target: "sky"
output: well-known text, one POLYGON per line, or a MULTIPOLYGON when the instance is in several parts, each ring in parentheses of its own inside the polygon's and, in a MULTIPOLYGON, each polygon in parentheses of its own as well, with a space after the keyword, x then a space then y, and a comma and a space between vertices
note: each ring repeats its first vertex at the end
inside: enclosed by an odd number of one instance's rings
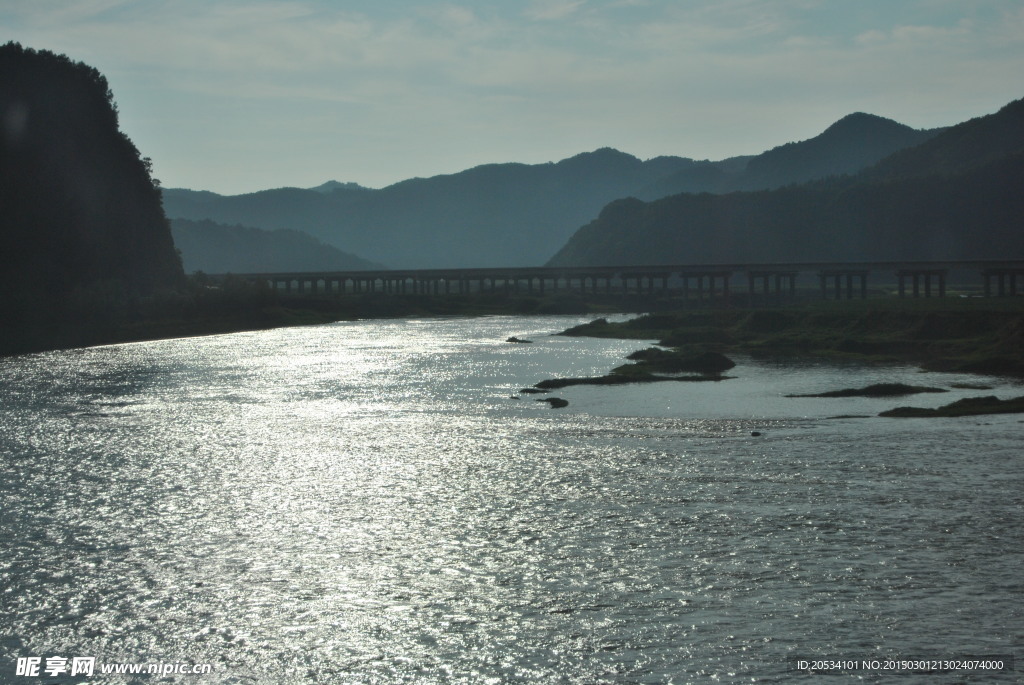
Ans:
POLYGON ((331 179, 379 188, 408 178, 450 173, 492 162, 545 163, 608 146, 645 159, 662 155, 718 160, 813 137, 846 114, 862 110, 918 128, 945 126, 990 113, 1024 95, 1024 3, 1019 0, 12 0, 0 0, 0 41, 61 53, 99 69, 108 79, 118 105, 122 129, 152 162, 162 185, 235 194, 283 186, 312 187, 331 179))

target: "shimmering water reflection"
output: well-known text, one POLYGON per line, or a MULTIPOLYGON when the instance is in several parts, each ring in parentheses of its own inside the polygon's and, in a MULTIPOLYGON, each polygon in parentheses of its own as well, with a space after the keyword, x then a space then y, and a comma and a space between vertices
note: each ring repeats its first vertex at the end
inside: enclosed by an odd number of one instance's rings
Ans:
MULTIPOLYGON (((571 406, 555 411, 515 391, 550 376, 602 374, 643 343, 549 337, 579 318, 497 318, 362 322, 41 354, 0 361, 3 528, 0 681, 7 681, 17 656, 94 655, 106 661, 214 663, 213 683, 567 682, 822 682, 791 670, 794 656, 865 657, 1019 653, 1022 642, 1022 475, 1019 416, 946 420, 828 419, 835 415, 874 414, 897 404, 938 405, 978 391, 890 399, 793 400, 781 396, 892 380, 947 387, 956 381, 989 382, 1001 398, 1023 393, 1001 379, 921 374, 910 368, 775 364, 742 359, 728 382, 562 389, 571 406), (503 343, 509 335, 533 339, 533 346, 503 343)), ((911 676, 900 682, 965 682, 964 676, 911 676)), ((1017 682, 1011 674, 976 682, 1017 682)))

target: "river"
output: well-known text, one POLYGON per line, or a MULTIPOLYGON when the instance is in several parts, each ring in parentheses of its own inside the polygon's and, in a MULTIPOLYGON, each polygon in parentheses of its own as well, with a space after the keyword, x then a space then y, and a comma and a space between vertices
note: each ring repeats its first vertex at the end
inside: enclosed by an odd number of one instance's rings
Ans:
MULTIPOLYGON (((602 375, 644 342, 552 336, 581 317, 488 317, 367 321, 60 351, 0 359, 0 521, 0 682, 363 683, 734 683, 886 681, 895 674, 870 669, 827 675, 798 670, 797 660, 943 659, 1020 653, 1024 640, 1024 470, 1021 415, 947 419, 885 419, 874 415, 897 405, 936 406, 970 395, 1024 395, 1020 385, 997 377, 921 373, 912 367, 741 359, 725 381, 604 387, 575 385, 552 393, 570 402, 560 410, 517 391, 548 377, 602 375), (58 657, 94 657, 97 663, 210 664, 210 675, 19 677, 15 664, 58 657), (944 387, 966 382, 994 387, 893 399, 796 399, 783 395, 858 387, 879 381, 944 387), (512 334, 533 344, 506 344, 512 334)), ((900 683, 1019 682, 1017 670, 992 673, 899 674, 900 683)))

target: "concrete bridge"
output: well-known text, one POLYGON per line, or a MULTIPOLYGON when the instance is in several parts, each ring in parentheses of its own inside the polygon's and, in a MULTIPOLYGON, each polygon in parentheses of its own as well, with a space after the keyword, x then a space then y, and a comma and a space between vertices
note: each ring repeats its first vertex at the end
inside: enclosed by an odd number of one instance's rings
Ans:
POLYGON ((795 296, 797 278, 817 277, 822 297, 838 299, 866 298, 869 275, 891 277, 898 285, 899 297, 942 297, 946 295, 947 279, 950 272, 969 276, 982 286, 985 296, 1016 296, 1024 286, 1024 260, 988 261, 730 264, 578 267, 468 268, 234 274, 238 278, 265 283, 274 290, 295 294, 332 294, 396 293, 443 295, 498 291, 539 294, 572 290, 579 292, 653 295, 671 290, 687 299, 727 299, 737 288, 736 278, 749 295, 782 298, 795 296))

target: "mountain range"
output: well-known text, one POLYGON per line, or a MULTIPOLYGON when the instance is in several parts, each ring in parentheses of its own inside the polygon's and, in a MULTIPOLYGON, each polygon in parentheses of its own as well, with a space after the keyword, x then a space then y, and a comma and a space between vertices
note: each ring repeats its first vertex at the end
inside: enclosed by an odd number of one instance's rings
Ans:
POLYGON ((267 229, 296 229, 345 251, 394 268, 494 267, 541 265, 560 249, 579 227, 591 221, 609 202, 626 197, 653 199, 680 192, 728 192, 739 190, 778 188, 805 181, 858 171, 894 152, 918 144, 936 135, 939 130, 919 131, 879 116, 857 113, 843 118, 814 138, 753 155, 714 162, 667 156, 644 160, 607 147, 552 163, 532 165, 511 163, 485 165, 454 174, 407 180, 378 190, 332 181, 313 189, 283 188, 227 197, 206 191, 165 189, 164 208, 171 219, 203 220, 267 229))
POLYGON ((919 144, 901 149, 855 174, 769 190, 712 194, 683 193, 648 202, 633 197, 609 203, 594 220, 580 229, 550 261, 549 265, 579 265, 893 260, 1018 259, 1024 256, 1024 233, 1019 228, 1024 209, 1024 100, 1017 100, 995 113, 942 130, 919 144))

